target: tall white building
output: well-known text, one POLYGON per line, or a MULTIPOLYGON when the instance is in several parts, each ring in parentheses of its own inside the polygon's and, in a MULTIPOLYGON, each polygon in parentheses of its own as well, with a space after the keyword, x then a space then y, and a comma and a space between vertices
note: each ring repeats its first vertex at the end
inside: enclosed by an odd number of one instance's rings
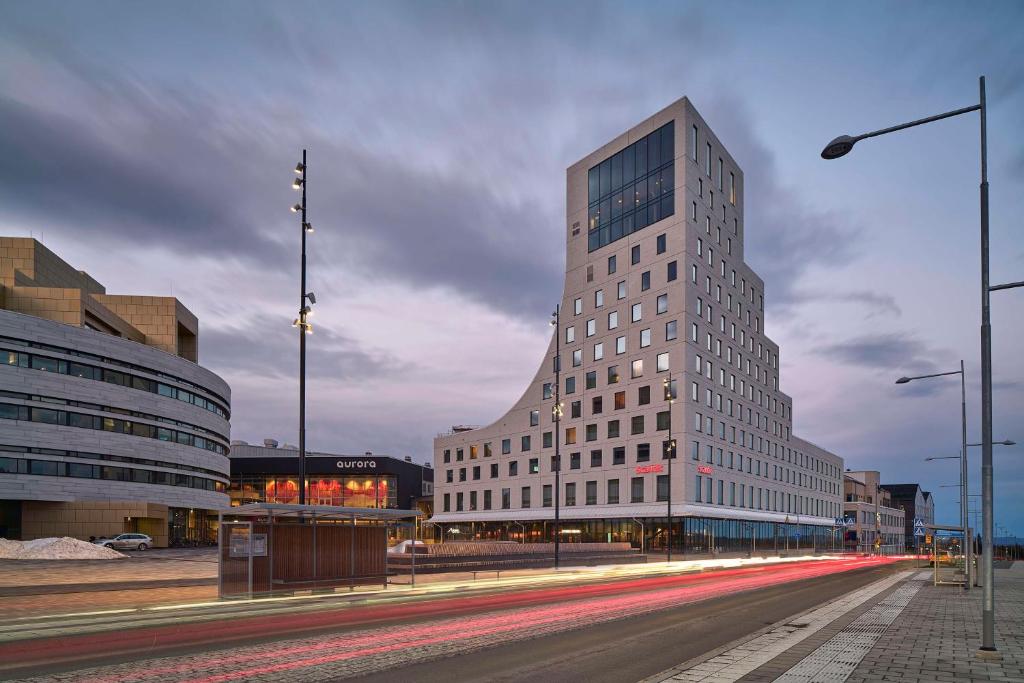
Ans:
POLYGON ((672 545, 682 551, 746 550, 756 534, 757 547, 831 547, 834 518, 842 513, 842 459, 792 434, 792 399, 779 390, 779 347, 765 335, 763 282, 744 262, 743 173, 688 99, 682 98, 596 150, 567 169, 566 272, 557 330, 531 383, 509 411, 489 426, 456 429, 434 440, 436 524, 459 537, 553 539, 556 504, 560 512, 562 540, 646 540, 647 547, 665 547, 671 496, 672 545), (557 432, 553 414, 557 395, 563 408, 557 432), (665 383, 670 377, 676 400, 666 401, 665 383), (669 463, 670 434, 676 442, 676 457, 669 463))

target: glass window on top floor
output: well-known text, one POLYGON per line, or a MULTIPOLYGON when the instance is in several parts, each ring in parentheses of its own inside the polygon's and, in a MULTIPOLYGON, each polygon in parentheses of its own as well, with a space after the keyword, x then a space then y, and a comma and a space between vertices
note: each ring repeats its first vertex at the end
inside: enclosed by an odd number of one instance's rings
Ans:
POLYGON ((673 191, 674 187, 674 123, 670 122, 590 169, 588 173, 588 250, 592 251, 631 234, 674 213, 673 191))

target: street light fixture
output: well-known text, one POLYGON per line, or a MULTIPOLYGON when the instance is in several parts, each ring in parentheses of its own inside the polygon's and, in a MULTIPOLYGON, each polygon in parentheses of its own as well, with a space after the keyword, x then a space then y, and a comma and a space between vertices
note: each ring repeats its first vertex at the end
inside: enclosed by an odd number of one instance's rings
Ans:
POLYGON ((989 193, 987 169, 987 130, 985 76, 979 77, 979 103, 971 106, 856 136, 840 136, 829 143, 821 153, 822 159, 834 159, 848 154, 857 141, 976 111, 980 114, 980 240, 981 262, 981 329, 980 334, 982 389, 981 403, 983 452, 982 460, 983 522, 983 572, 984 578, 982 643, 977 654, 981 657, 990 657, 996 650, 994 639, 994 584, 992 536, 993 522, 992 419, 992 357, 990 306, 990 292, 1024 286, 1024 281, 990 286, 989 275, 989 193))
POLYGON ((555 328, 556 352, 554 359, 555 384, 554 391, 554 404, 552 408, 552 417, 555 427, 554 431, 555 449, 555 510, 554 531, 555 569, 559 569, 560 563, 560 442, 561 438, 560 429, 560 422, 562 414, 562 407, 560 399, 560 339, 561 335, 560 318, 560 302, 552 313, 551 324, 555 328))
MULTIPOLYGON (((959 374, 961 379, 961 433, 962 447, 960 457, 960 486, 964 491, 968 485, 967 454, 967 427, 965 378, 964 361, 960 360, 960 370, 910 377, 905 376, 896 380, 896 384, 906 384, 912 381, 954 375, 959 374)), ((972 583, 971 578, 972 561, 970 549, 967 549, 965 556, 965 578, 964 589, 969 590, 972 583)), ((966 499, 961 496, 961 515, 962 531, 965 539, 967 538, 969 522, 966 499)), ((965 549, 970 544, 965 543, 965 549)))
MULTIPOLYGON (((1011 446, 1016 445, 1017 442, 1007 439, 1006 440, 994 442, 992 445, 1000 445, 1011 446)), ((971 443, 966 445, 969 447, 978 447, 984 445, 980 443, 971 443)))
POLYGON ((307 270, 306 239, 308 234, 313 232, 312 227, 307 220, 306 199, 307 168, 306 161, 307 151, 303 148, 302 161, 295 166, 295 172, 300 176, 292 182, 293 189, 302 191, 301 203, 291 206, 292 213, 301 213, 300 231, 301 235, 301 280, 299 316, 293 322, 293 326, 300 329, 299 407, 299 505, 306 504, 306 460, 305 437, 305 392, 306 362, 306 336, 313 333, 313 326, 307 319, 313 315, 312 305, 316 303, 315 293, 307 290, 307 270))

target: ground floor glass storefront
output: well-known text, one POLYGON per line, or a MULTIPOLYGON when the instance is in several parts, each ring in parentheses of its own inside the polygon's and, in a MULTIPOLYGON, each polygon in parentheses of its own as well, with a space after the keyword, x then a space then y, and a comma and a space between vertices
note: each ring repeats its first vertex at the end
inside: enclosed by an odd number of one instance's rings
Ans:
MULTIPOLYGON (((629 542, 636 548, 651 552, 664 552, 671 534, 673 552, 684 554, 768 553, 798 551, 827 552, 842 550, 843 537, 830 526, 775 522, 757 522, 696 517, 675 518, 670 534, 667 518, 650 518, 595 520, 563 519, 560 524, 562 542, 629 542)), ((457 522, 429 524, 424 527, 424 537, 438 542, 462 540, 506 540, 530 542, 551 542, 554 538, 554 522, 549 521, 457 522)))
MULTIPOLYGON (((306 504, 369 508, 398 508, 397 478, 393 475, 367 475, 342 476, 308 476, 306 483, 306 504)), ((299 502, 298 476, 270 475, 232 474, 228 491, 233 507, 256 502, 295 504, 299 502)))

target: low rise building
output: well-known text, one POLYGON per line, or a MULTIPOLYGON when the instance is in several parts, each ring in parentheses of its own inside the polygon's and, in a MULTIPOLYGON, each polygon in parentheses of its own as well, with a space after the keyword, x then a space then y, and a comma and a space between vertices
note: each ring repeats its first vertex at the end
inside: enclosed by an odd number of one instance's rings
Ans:
MULTIPOLYGON (((370 508, 419 509, 426 516, 432 515, 433 483, 433 469, 429 463, 415 463, 409 455, 403 458, 366 452, 360 456, 306 451, 306 500, 307 504, 370 508)), ((298 448, 286 444, 281 447, 275 439, 265 439, 263 445, 252 445, 242 441, 231 442, 231 473, 228 493, 233 507, 256 502, 295 504, 299 502, 299 459, 298 448)))
POLYGON ((882 488, 890 493, 893 506, 904 510, 904 537, 905 547, 915 549, 923 544, 924 538, 915 536, 914 529, 914 521, 920 519, 926 527, 934 524, 934 502, 930 493, 922 489, 919 484, 883 484, 882 488))
POLYGON ((902 554, 905 550, 905 510, 894 503, 889 491, 880 485, 880 473, 876 471, 849 471, 844 472, 844 498, 843 509, 845 517, 854 523, 845 529, 845 549, 863 552, 881 552, 887 554, 902 554))

